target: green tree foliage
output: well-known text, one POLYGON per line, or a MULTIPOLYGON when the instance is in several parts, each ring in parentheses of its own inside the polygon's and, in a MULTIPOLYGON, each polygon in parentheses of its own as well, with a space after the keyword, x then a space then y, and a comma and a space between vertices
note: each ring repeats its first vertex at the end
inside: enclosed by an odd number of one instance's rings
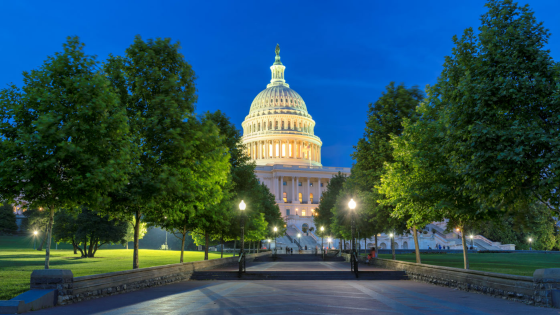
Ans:
MULTIPOLYGON (((219 240, 221 244, 225 241, 235 240, 240 237, 240 215, 239 204, 242 199, 247 205, 245 212, 245 238, 249 241, 259 241, 269 235, 267 227, 274 226, 284 226, 279 209, 274 200, 273 196, 265 185, 260 184, 254 172, 256 166, 244 152, 241 133, 223 112, 217 111, 213 113, 206 113, 202 120, 207 122, 211 122, 218 127, 223 140, 229 151, 231 168, 228 184, 224 186, 224 197, 220 204, 214 205, 220 216, 211 229, 208 230, 208 243, 212 240, 219 240)), ((205 234, 198 227, 193 235, 196 244, 207 246, 206 233, 205 234)))
MULTIPOLYGON (((165 216, 172 220, 184 219, 187 211, 202 214, 206 206, 218 202, 221 198, 221 183, 225 181, 228 169, 227 161, 229 157, 222 144, 216 127, 209 124, 201 123, 194 115, 195 103, 197 99, 195 84, 195 75, 190 65, 179 51, 179 43, 172 43, 170 39, 160 39, 143 41, 138 35, 131 46, 127 49, 124 57, 111 56, 105 66, 105 70, 114 88, 118 91, 121 102, 127 110, 133 145, 136 159, 132 164, 137 167, 130 173, 129 184, 123 189, 114 193, 116 214, 127 216, 134 215, 135 234, 134 239, 133 268, 139 268, 138 245, 140 224, 144 215, 150 221, 163 221, 165 216)), ((207 223, 201 219, 196 225, 203 226, 207 223)))
POLYGON ((16 232, 18 228, 16 221, 16 217, 14 211, 14 206, 10 204, 5 204, 0 207, 0 234, 10 234, 16 232))
POLYGON ((26 230, 31 233, 37 232, 37 237, 41 237, 41 243, 36 249, 41 252, 45 242, 48 235, 48 227, 50 216, 50 212, 45 211, 41 208, 28 208, 22 214, 26 217, 23 221, 23 225, 22 229, 26 230))
POLYGON ((1 121, 0 128, 0 199, 13 202, 18 198, 29 202, 31 207, 43 207, 50 215, 47 236, 45 268, 49 268, 51 233, 55 211, 80 205, 89 205, 96 207, 105 202, 108 193, 127 183, 126 174, 130 164, 130 143, 125 109, 119 104, 118 99, 105 76, 100 72, 95 58, 84 53, 84 44, 80 43, 77 37, 70 37, 64 45, 64 51, 48 58, 39 69, 23 73, 23 88, 12 86, 0 92, 1 121))
POLYGON ((478 34, 469 27, 460 38, 453 37, 455 46, 450 57, 446 57, 443 70, 435 88, 432 102, 441 102, 443 111, 442 119, 446 127, 443 145, 454 171, 464 179, 465 191, 488 207, 501 207, 517 203, 522 198, 529 199, 536 197, 551 204, 557 211, 560 203, 558 153, 560 149, 560 101, 559 92, 560 66, 552 60, 549 51, 545 49, 550 34, 536 18, 528 5, 522 7, 510 0, 489 0, 486 5, 489 11, 482 16, 478 34))
MULTIPOLYGON (((402 121, 406 119, 414 119, 416 108, 424 96, 421 90, 415 86, 408 88, 401 84, 397 85, 392 81, 378 100, 374 103, 369 105, 368 117, 363 138, 359 140, 352 157, 356 162, 352 169, 352 173, 349 179, 345 184, 345 191, 348 196, 355 196, 360 199, 361 207, 356 209, 360 214, 360 222, 364 224, 360 229, 364 235, 372 236, 384 232, 392 232, 398 234, 402 234, 405 228, 404 221, 390 215, 393 209, 390 205, 377 203, 385 198, 376 188, 384 171, 384 164, 393 162, 393 148, 390 144, 391 137, 400 136, 403 130, 402 121)), ((338 220, 339 225, 344 221, 340 215, 344 212, 339 211, 338 220)))
POLYGON ((518 205, 518 211, 513 212, 509 212, 492 220, 480 222, 474 227, 475 231, 494 241, 504 244, 515 244, 517 250, 528 250, 530 245, 536 250, 559 250, 560 242, 555 224, 555 219, 551 216, 548 208, 539 202, 528 205, 518 205), (528 238, 533 240, 531 245, 528 238))
MULTIPOLYGON (((129 223, 126 234, 124 238, 123 246, 125 246, 127 250, 128 248, 128 243, 134 241, 134 236, 135 230, 134 225, 132 220, 127 222, 129 222, 129 223)), ((139 232, 139 240, 143 239, 147 232, 148 224, 144 222, 143 221, 140 225, 139 232)))
POLYGON ((53 229, 53 236, 56 242, 69 242, 73 245, 75 250, 79 250, 82 257, 95 257, 95 254, 99 247, 105 244, 114 244, 124 242, 129 224, 127 221, 110 220, 108 215, 104 215, 88 209, 83 208, 79 214, 74 214, 69 211, 60 212, 55 215, 57 222, 53 229))
POLYGON ((382 96, 373 104, 369 103, 368 117, 363 138, 359 139, 358 144, 354 147, 355 151, 351 156, 356 162, 352 169, 352 177, 354 177, 360 190, 365 191, 371 191, 378 182, 380 177, 383 172, 384 163, 393 161, 392 148, 390 141, 392 136, 399 136, 403 129, 402 124, 403 119, 413 117, 416 106, 422 101, 424 95, 418 87, 414 86, 410 88, 405 87, 403 83, 396 86, 394 82, 390 82, 382 96))
MULTIPOLYGON (((408 120, 403 121, 404 131, 400 137, 394 137, 391 143, 394 148, 394 163, 387 163, 379 188, 386 198, 380 203, 394 207, 392 216, 405 219, 409 227, 422 227, 433 221, 440 221, 446 218, 450 220, 447 226, 457 226, 462 229, 482 218, 485 213, 478 211, 481 207, 469 194, 465 194, 462 178, 453 172, 443 152, 437 145, 443 141, 442 125, 438 115, 441 108, 424 103, 417 110, 419 119, 415 122, 408 120)), ((468 258, 466 248, 465 233, 462 233, 465 265, 468 270, 468 258)), ((417 262, 420 262, 417 235, 413 232, 415 239, 417 262)), ((432 95, 433 90, 428 87, 428 96, 432 95)))
MULTIPOLYGON (((328 229, 332 222, 333 218, 333 207, 335 206, 337 198, 339 194, 343 187, 343 185, 347 178, 347 176, 339 172, 339 173, 333 176, 330 180, 326 190, 323 193, 321 199, 317 208, 316 209, 316 214, 313 219, 314 219, 314 223, 318 228, 318 233, 320 233, 320 227, 322 226, 328 229)), ((333 237, 337 238, 340 236, 331 232, 333 237)), ((326 234, 330 231, 325 231, 326 234)))

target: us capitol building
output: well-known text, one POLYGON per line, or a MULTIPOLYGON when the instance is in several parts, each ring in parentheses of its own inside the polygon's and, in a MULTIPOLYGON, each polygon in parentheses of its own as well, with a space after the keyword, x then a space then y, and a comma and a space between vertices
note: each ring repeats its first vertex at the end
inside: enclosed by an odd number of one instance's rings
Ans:
MULTIPOLYGON (((248 114, 242 124, 243 132, 243 142, 246 147, 246 152, 257 164, 255 172, 260 182, 265 184, 274 195, 287 227, 286 235, 277 237, 278 247, 290 247, 296 250, 298 246, 293 240, 298 239, 301 247, 311 249, 321 246, 321 239, 313 220, 319 201, 331 178, 339 172, 348 176, 350 175, 350 168, 340 167, 324 167, 321 163, 321 154, 322 140, 314 134, 315 122, 308 112, 306 104, 301 96, 289 87, 284 78, 285 68, 280 59, 280 49, 277 44, 275 61, 271 67, 272 78, 267 87, 254 98, 248 114), (296 238, 299 233, 301 238, 296 238)), ((439 245, 448 246, 452 249, 461 249, 461 243, 456 232, 445 233, 446 222, 434 222, 421 231, 419 239, 420 249, 435 248, 439 245)), ((511 245, 505 245, 490 241, 477 234, 471 241, 475 247, 487 249, 511 249, 511 245)), ((414 248, 413 236, 409 234, 395 237, 396 248, 409 249, 414 248)), ((390 248, 390 241, 388 235, 380 234, 378 238, 380 248, 390 248)), ((373 247, 372 239, 360 241, 361 246, 373 247)), ((339 240, 333 240, 332 246, 340 248, 339 240)))
MULTIPOLYGON (((265 184, 274 195, 280 209, 281 213, 287 224, 288 234, 294 236, 298 232, 307 234, 310 228, 316 229, 313 222, 316 207, 331 178, 339 172, 350 176, 350 168, 338 167, 324 167, 321 163, 321 152, 322 140, 314 134, 315 122, 312 118, 302 97, 287 84, 284 77, 285 68, 280 59, 280 49, 277 45, 275 61, 271 67, 272 79, 265 89, 256 96, 251 105, 249 113, 242 124, 243 132, 243 142, 246 147, 246 152, 256 163, 256 174, 261 183, 265 184)), ((308 236, 315 238, 312 232, 308 236)))

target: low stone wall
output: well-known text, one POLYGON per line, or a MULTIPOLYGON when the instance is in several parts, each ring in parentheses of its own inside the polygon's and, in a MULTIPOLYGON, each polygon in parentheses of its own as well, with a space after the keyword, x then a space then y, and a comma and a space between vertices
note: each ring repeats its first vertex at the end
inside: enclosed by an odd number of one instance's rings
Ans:
POLYGON ((540 269, 535 271, 533 277, 467 270, 456 268, 437 266, 377 258, 370 261, 371 265, 394 270, 405 271, 410 279, 417 281, 455 288, 466 291, 479 293, 510 300, 521 302, 527 304, 548 307, 560 307, 557 302, 553 303, 553 295, 555 299, 560 286, 560 269, 540 269))
MULTIPOLYGON (((226 258, 175 264, 151 267, 79 277, 74 277, 72 281, 67 281, 64 283, 59 283, 57 305, 64 305, 95 298, 129 292, 149 287, 165 285, 171 283, 190 279, 193 272, 204 270, 226 265, 236 264, 239 258, 237 256, 226 258)), ((260 253, 247 255, 247 263, 253 260, 257 257, 266 256, 270 256, 272 252, 264 252, 260 253)))

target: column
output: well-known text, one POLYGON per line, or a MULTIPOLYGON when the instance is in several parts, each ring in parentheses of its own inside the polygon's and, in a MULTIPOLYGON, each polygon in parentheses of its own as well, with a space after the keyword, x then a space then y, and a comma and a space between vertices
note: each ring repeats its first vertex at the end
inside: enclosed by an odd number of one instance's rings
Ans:
POLYGON ((277 187, 276 189, 277 184, 277 180, 276 176, 273 175, 272 178, 272 192, 275 197, 275 200, 278 200, 277 193, 277 187))
POLYGON ((322 194, 321 183, 321 178, 318 178, 318 199, 320 202, 322 194))
POLYGON ((310 192, 310 179, 311 178, 307 177, 307 184, 306 193, 307 203, 310 204, 310 200, 309 196, 310 192))
POLYGON ((295 200, 294 201, 295 197, 294 199, 294 178, 292 175, 292 183, 291 196, 291 200, 293 204, 295 200))
POLYGON ((300 204, 299 199, 299 177, 296 177, 296 188, 295 203, 300 204))
POLYGON ((280 198, 278 199, 282 200, 283 203, 283 176, 280 176, 280 198))

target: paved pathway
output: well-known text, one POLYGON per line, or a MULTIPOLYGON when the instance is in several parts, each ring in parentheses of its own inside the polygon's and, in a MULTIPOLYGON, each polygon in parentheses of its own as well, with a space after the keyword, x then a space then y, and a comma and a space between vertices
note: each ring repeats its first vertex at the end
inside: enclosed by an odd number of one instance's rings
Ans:
POLYGON ((292 314, 416 314, 544 314, 560 314, 560 310, 534 307, 491 297, 412 281, 187 281, 179 283, 87 301, 72 305, 32 312, 33 315, 84 315, 93 314, 116 315, 167 314, 292 314))

